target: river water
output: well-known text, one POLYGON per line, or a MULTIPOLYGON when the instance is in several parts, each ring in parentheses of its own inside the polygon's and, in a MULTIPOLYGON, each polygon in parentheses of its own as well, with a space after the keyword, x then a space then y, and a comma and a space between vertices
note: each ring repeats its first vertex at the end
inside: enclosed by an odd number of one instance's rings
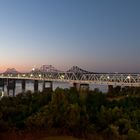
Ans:
MULTIPOLYGON (((54 91, 57 87, 64 88, 62 89, 67 88, 73 87, 71 86, 73 85, 69 83, 59 82, 53 82, 53 89, 54 91)), ((105 93, 105 91, 106 93, 108 89, 106 85, 100 85, 94 84, 90 84, 89 86, 90 90, 94 90, 95 88, 99 88, 99 90, 105 93)), ((26 91, 30 90, 30 91, 34 92, 34 85, 33 81, 26 81, 26 91)), ((22 92, 22 90, 21 81, 16 81, 15 95, 16 95, 22 92)), ((39 82, 39 91, 42 91, 43 89, 43 82, 39 82)), ((7 86, 5 85, 4 89, 4 93, 7 94, 7 86)), ((13 91, 11 91, 10 90, 9 95, 12 95, 13 93, 13 91)), ((48 86, 50 85, 46 85, 46 87, 48 86)), ((2 89, 1 87, 0 89, 2 89)))

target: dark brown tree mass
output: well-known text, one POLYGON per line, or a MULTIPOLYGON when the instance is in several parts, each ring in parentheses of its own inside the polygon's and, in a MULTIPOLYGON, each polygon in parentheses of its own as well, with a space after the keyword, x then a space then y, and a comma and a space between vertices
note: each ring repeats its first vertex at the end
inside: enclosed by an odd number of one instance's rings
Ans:
POLYGON ((19 94, 15 97, 3 97, 0 101, 0 139, 12 140, 21 139, 36 139, 44 135, 69 135, 83 138, 87 139, 108 140, 118 140, 122 139, 127 140, 140 140, 140 95, 139 97, 140 92, 139 88, 133 88, 118 90, 118 88, 112 89, 112 94, 111 92, 104 94, 97 89, 93 91, 86 91, 86 96, 82 97, 80 93, 73 88, 69 89, 62 89, 58 88, 54 91, 47 91, 35 93, 28 92, 19 94))

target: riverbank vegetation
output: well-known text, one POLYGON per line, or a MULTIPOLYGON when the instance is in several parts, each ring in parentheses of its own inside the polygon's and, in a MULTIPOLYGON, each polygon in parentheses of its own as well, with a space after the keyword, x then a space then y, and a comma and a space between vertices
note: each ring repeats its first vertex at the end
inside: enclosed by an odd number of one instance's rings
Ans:
POLYGON ((82 91, 78 92, 75 88, 67 89, 63 89, 57 88, 54 92, 48 90, 43 92, 35 93, 28 92, 19 94, 15 97, 3 97, 0 101, 0 139, 7 140, 28 139, 32 140, 33 139, 41 140, 41 138, 56 135, 73 136, 79 138, 93 140, 140 140, 140 88, 132 88, 126 87, 122 89, 119 87, 114 88, 106 94, 104 94, 97 89, 93 91, 82 91))

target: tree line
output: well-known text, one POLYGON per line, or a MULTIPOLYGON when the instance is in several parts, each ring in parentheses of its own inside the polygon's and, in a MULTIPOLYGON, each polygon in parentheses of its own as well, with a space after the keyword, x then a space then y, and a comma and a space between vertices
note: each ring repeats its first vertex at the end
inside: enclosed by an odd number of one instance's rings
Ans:
POLYGON ((75 88, 65 89, 58 88, 54 91, 49 90, 41 92, 33 93, 29 91, 28 92, 19 94, 15 97, 3 97, 0 101, 0 134, 5 134, 8 132, 17 132, 39 131, 44 130, 49 133, 53 133, 54 132, 58 134, 72 135, 78 137, 82 137, 88 139, 94 139, 96 134, 96 139, 105 140, 139 140, 140 138, 140 88, 130 88, 120 89, 119 87, 115 87, 105 94, 97 89, 93 91, 82 91, 78 92, 75 88), (125 96, 119 99, 123 94, 125 96), (116 101, 116 96, 118 98, 116 101))

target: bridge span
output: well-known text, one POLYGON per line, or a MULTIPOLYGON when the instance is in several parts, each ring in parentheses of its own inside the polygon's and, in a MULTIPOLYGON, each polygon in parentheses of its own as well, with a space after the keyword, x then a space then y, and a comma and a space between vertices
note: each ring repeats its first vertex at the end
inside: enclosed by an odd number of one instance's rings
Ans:
POLYGON ((3 73, 0 74, 0 86, 3 86, 4 84, 3 80, 7 79, 7 89, 14 89, 15 87, 15 80, 20 80, 22 81, 22 85, 23 91, 25 88, 25 84, 26 80, 33 80, 34 82, 34 88, 37 92, 38 88, 38 81, 43 81, 44 83, 44 89, 45 87, 45 83, 48 82, 50 83, 50 88, 52 88, 53 82, 64 82, 73 83, 73 84, 77 89, 78 85, 88 87, 89 84, 93 84, 119 86, 139 87, 140 87, 140 73, 102 73, 90 72, 83 70, 76 66, 74 66, 70 69, 67 71, 60 71, 49 65, 46 69, 45 65, 42 69, 42 67, 39 69, 34 69, 30 72, 26 73, 14 72, 10 72, 10 71, 3 73))

